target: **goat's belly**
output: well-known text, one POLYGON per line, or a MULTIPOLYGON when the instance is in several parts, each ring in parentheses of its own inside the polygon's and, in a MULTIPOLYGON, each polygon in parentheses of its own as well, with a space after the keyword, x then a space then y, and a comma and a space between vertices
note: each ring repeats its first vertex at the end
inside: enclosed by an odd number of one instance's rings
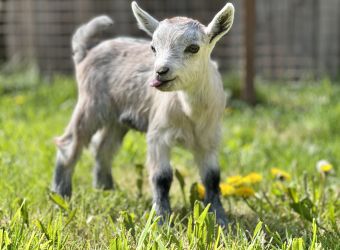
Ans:
POLYGON ((147 116, 139 115, 135 113, 126 111, 119 115, 119 123, 131 129, 133 129, 142 132, 146 132, 148 128, 148 121, 147 116))

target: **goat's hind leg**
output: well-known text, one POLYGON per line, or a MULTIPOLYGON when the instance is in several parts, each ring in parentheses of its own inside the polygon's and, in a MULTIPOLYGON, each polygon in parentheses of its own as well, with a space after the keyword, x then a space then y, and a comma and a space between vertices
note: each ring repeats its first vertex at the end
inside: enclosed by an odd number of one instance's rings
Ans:
POLYGON ((56 142, 58 147, 55 166, 54 175, 52 185, 52 191, 57 193, 64 197, 70 197, 72 193, 72 178, 74 170, 76 163, 80 156, 82 151, 83 145, 82 141, 73 134, 67 134, 62 140, 56 142))
POLYGON ((91 122, 90 115, 86 112, 84 107, 78 103, 75 109, 70 122, 66 130, 64 135, 56 139, 57 148, 57 154, 54 173, 52 184, 52 191, 57 193, 64 197, 70 197, 72 193, 72 178, 74 170, 75 165, 81 154, 84 146, 88 144, 92 136, 97 128, 97 124, 91 122))
POLYGON ((95 188, 107 190, 109 189, 113 189, 113 181, 111 167, 113 155, 117 152, 126 133, 127 129, 123 128, 119 125, 113 125, 104 128, 96 133, 93 138, 91 144, 92 151, 95 159, 95 163, 93 171, 93 185, 95 188))

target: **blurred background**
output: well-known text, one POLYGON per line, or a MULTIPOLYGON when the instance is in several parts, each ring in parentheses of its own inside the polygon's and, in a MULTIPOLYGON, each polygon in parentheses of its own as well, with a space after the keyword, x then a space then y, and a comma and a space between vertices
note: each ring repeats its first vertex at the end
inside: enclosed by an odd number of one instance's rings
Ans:
MULTIPOLYGON (((236 7, 236 17, 233 28, 228 35, 221 40, 214 52, 213 57, 219 60, 220 69, 224 73, 233 72, 242 73, 245 69, 246 60, 253 60, 255 74, 266 79, 276 79, 299 80, 303 78, 318 78, 325 75, 335 78, 339 75, 340 61, 340 0, 322 0, 254 0, 242 1, 231 1, 236 7), (247 58, 246 36, 248 31, 253 48, 247 58), (245 27, 249 27, 247 33, 245 27)), ((138 29, 130 7, 130 1, 122 0, 0 0, 0 59, 3 64, 10 64, 15 66, 36 65, 42 75, 65 74, 71 74, 73 70, 70 48, 70 37, 77 26, 95 16, 101 14, 107 14, 115 20, 114 30, 117 35, 129 35, 147 37, 138 29)), ((208 24, 216 13, 222 8, 227 1, 215 0, 176 1, 164 0, 138 0, 139 4, 146 10, 160 20, 170 16, 183 15, 200 20, 204 24, 208 24)))
MULTIPOLYGON (((237 231, 220 239, 228 245, 213 245, 223 249, 281 249, 340 249, 339 233, 340 217, 340 39, 340 0, 232 0, 236 10, 234 25, 228 34, 219 41, 212 56, 218 61, 225 89, 230 97, 223 115, 219 161, 221 168, 221 180, 225 182, 237 177, 244 179, 251 174, 264 177, 262 182, 237 188, 248 188, 254 197, 225 196, 223 203, 237 231), (318 166, 320 161, 326 163, 327 171, 318 166)), ((77 101, 77 88, 71 56, 70 42, 72 34, 79 25, 98 15, 107 14, 115 20, 114 31, 116 35, 147 37, 137 26, 130 7, 131 0, 0 0, 0 249, 57 249, 106 249, 127 241, 134 250, 142 237, 154 243, 176 241, 183 245, 170 248, 180 249, 207 240, 208 236, 201 237, 201 232, 211 225, 198 223, 202 228, 187 230, 186 223, 192 211, 185 201, 194 201, 190 198, 194 185, 200 181, 192 155, 180 148, 174 148, 171 161, 172 166, 183 176, 181 181, 177 173, 171 193, 175 213, 172 233, 164 235, 164 228, 151 226, 153 232, 145 234, 145 225, 149 223, 151 202, 146 168, 143 168, 146 157, 147 144, 143 134, 131 130, 126 136, 121 149, 114 159, 112 171, 115 179, 116 192, 98 192, 92 188, 91 177, 93 158, 87 150, 79 162, 73 179, 74 193, 70 203, 55 198, 49 191, 52 178, 56 151, 53 138, 63 133, 77 101), (59 213, 55 208, 61 201, 63 206, 59 213), (185 192, 180 188, 183 180, 185 192)), ((218 11, 226 4, 227 0, 137 0, 140 6, 158 19, 181 15, 192 17, 207 25, 218 11)), ((219 233, 208 233, 219 239, 219 233)))

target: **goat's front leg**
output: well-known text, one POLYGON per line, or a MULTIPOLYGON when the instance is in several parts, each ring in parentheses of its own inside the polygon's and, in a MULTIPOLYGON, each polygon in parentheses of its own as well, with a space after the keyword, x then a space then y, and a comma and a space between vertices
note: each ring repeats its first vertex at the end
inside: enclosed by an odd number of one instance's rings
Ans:
POLYGON ((170 148, 166 144, 162 142, 157 138, 148 138, 148 147, 147 164, 149 172, 149 176, 153 194, 153 203, 155 207, 157 215, 162 216, 164 220, 171 212, 169 197, 169 192, 173 177, 173 173, 170 164, 170 148))
POLYGON ((211 204, 211 211, 215 212, 216 216, 217 223, 222 226, 226 226, 228 222, 226 214, 224 209, 220 200, 220 190, 219 186, 220 182, 220 171, 217 158, 217 152, 201 153, 195 152, 195 159, 199 167, 200 171, 200 175, 204 186, 206 191, 204 200, 205 204, 211 204))

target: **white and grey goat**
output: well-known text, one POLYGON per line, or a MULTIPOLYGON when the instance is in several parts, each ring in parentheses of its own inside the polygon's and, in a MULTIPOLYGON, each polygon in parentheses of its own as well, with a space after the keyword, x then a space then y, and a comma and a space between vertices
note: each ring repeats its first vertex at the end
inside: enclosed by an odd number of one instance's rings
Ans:
POLYGON ((83 148, 91 142, 94 149, 95 164, 94 169, 94 187, 108 189, 113 188, 111 169, 113 155, 119 147, 126 133, 130 129, 146 132, 147 142, 147 162, 153 193, 153 200, 158 215, 164 216, 170 213, 169 190, 174 175, 170 163, 170 150, 175 145, 181 145, 191 151, 198 165, 201 178, 206 190, 205 203, 211 203, 211 210, 215 212, 219 223, 225 225, 227 221, 225 213, 220 201, 219 192, 220 172, 217 156, 217 152, 220 139, 221 121, 226 99, 217 65, 209 58, 217 41, 228 32, 232 25, 234 16, 234 6, 229 2, 218 12, 207 27, 197 21, 186 17, 175 17, 159 22, 138 6, 136 2, 132 2, 132 10, 140 28, 152 37, 152 41, 129 38, 104 39, 102 35, 112 30, 112 20, 105 16, 97 17, 79 28, 73 36, 72 45, 78 85, 78 100, 71 119, 63 135, 55 140, 58 148, 52 190, 63 196, 70 196, 72 189, 72 177, 75 165, 81 154, 83 148))

